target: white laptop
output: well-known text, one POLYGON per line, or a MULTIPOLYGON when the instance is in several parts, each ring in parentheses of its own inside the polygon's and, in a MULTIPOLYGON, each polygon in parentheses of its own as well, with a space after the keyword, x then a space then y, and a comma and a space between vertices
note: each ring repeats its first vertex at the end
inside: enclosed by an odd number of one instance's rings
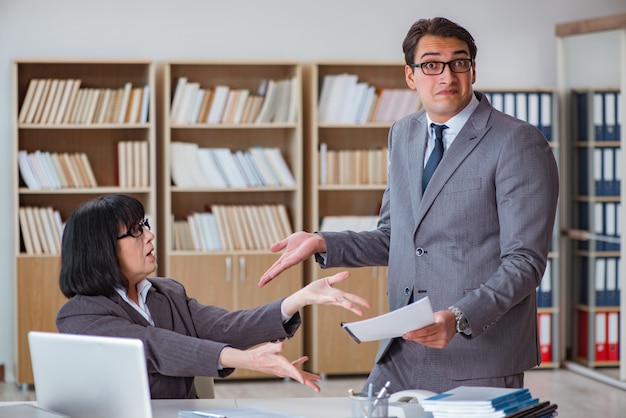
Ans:
POLYGON ((37 406, 68 415, 73 418, 151 418, 151 403, 143 343, 137 339, 64 334, 31 331, 28 335, 34 378, 37 406))

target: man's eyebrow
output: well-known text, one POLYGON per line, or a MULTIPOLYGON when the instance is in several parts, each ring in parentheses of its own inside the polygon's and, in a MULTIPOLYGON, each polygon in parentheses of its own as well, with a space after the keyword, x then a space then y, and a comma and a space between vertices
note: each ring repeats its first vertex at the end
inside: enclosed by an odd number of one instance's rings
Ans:
MULTIPOLYGON (((439 52, 425 52, 419 57, 422 58, 429 56, 439 56, 442 54, 439 52)), ((469 56, 469 52, 466 50, 462 49, 453 52, 453 55, 457 55, 464 54, 468 56, 469 56)))

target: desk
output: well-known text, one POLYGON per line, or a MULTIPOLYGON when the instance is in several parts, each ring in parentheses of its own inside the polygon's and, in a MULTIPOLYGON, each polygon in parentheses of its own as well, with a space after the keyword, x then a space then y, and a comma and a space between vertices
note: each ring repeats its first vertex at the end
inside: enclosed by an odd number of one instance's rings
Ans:
MULTIPOLYGON (((235 399, 206 399, 152 400, 152 410, 153 418, 176 418, 179 410, 202 410, 250 406, 267 408, 308 418, 343 418, 351 416, 350 399, 346 397, 318 397, 296 398, 257 398, 235 399)), ((0 402, 0 406, 24 403, 36 403, 34 402, 0 402)))
POLYGON ((250 406, 261 407, 310 418, 342 418, 351 416, 350 399, 346 397, 317 397, 295 398, 257 398, 235 399, 210 399, 188 400, 152 400, 153 418, 176 418, 178 410, 201 410, 250 406))

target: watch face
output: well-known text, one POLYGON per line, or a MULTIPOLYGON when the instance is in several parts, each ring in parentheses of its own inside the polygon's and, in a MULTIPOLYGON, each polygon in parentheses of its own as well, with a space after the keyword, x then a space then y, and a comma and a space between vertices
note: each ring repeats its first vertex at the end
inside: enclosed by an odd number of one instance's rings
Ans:
POLYGON ((468 322, 466 318, 465 317, 461 317, 457 323, 457 327, 458 331, 464 331, 468 326, 468 322))

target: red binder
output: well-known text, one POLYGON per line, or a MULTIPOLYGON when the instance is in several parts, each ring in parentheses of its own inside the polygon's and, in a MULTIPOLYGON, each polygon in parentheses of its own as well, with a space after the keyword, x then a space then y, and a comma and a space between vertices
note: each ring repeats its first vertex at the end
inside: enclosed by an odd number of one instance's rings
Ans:
POLYGON ((595 361, 606 361, 607 359, 607 312, 595 312, 595 361))
POLYGON ((551 313, 538 313, 538 321, 540 349, 542 362, 552 362, 551 337, 551 313))
POLYGON ((607 312, 607 360, 612 361, 619 361, 619 312, 607 312))

